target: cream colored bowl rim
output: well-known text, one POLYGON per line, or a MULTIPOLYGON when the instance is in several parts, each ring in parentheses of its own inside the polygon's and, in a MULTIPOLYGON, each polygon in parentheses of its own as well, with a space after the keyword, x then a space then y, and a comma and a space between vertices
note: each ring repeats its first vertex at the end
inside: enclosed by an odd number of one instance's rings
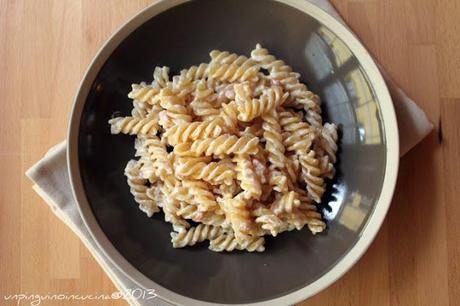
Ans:
MULTIPOLYGON (((368 76, 379 102, 385 130, 386 144, 387 148, 385 174, 381 193, 374 210, 370 216, 360 238, 350 250, 340 260, 336 265, 314 282, 300 289, 283 296, 272 299, 244 305, 263 306, 291 305, 314 295, 329 286, 350 269, 365 252, 375 237, 385 217, 390 205, 396 183, 399 161, 399 138, 396 118, 391 98, 382 76, 371 56, 355 36, 341 23, 318 7, 304 0, 275 0, 295 8, 311 16, 327 27, 344 41, 359 61, 368 76)), ((129 263, 115 248, 102 231, 93 214, 85 194, 80 174, 78 156, 78 137, 81 114, 90 88, 102 66, 119 44, 131 33, 149 19, 168 9, 191 0, 161 0, 154 3, 129 20, 114 33, 99 51, 90 65, 81 83, 75 98, 68 131, 67 152, 67 158, 72 189, 84 222, 96 243, 111 262, 130 279, 141 288, 154 289, 158 296, 171 303, 179 305, 236 305, 204 302, 178 294, 161 286, 144 275, 129 263)))

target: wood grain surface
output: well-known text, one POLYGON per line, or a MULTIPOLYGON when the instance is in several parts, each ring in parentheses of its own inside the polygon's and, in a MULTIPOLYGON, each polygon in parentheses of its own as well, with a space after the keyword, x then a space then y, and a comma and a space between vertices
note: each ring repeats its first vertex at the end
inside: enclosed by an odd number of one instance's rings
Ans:
MULTIPOLYGON (((460 188, 460 17, 460 0, 333 0, 335 6, 364 43, 399 85, 426 111, 437 129, 402 159, 396 193, 388 216, 375 241, 361 260, 337 283, 300 305, 460 305, 460 203, 457 192, 460 188)), ((18 293, 38 293, 101 294, 115 291, 114 286, 75 235, 52 214, 47 206, 31 188, 31 183, 23 173, 52 146, 65 138, 72 100, 84 71, 103 42, 125 21, 151 2, 138 0, 84 1, 69 0, 41 1, 0 0, 0 163, 2 171, 0 180, 0 304, 4 304, 3 295, 18 293)), ((127 302, 111 300, 97 305, 123 305, 127 302)), ((88 301, 82 305, 96 305, 88 301)))

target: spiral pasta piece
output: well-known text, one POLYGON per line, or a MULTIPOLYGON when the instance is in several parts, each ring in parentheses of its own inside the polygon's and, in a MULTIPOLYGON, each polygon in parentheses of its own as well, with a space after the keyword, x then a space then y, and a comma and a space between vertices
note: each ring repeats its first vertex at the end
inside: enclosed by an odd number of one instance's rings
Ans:
POLYGON ((214 194, 211 191, 209 187, 205 182, 194 180, 183 180, 181 186, 177 186, 173 189, 170 196, 179 201, 188 203, 197 206, 199 211, 209 211, 217 209, 218 207, 214 194))
POLYGON ((207 86, 206 81, 202 80, 198 82, 196 87, 193 100, 190 104, 194 114, 197 116, 202 117, 215 116, 219 114, 219 109, 215 108, 214 104, 217 98, 217 94, 215 94, 213 88, 207 86))
POLYGON ((278 169, 283 169, 285 166, 285 148, 283 144, 283 140, 281 127, 279 123, 279 118, 278 114, 275 110, 271 110, 262 116, 263 122, 262 126, 263 130, 263 137, 266 141, 265 148, 268 153, 268 159, 272 165, 278 169))
MULTIPOLYGON (((170 190, 176 186, 179 182, 173 173, 172 166, 172 154, 167 154, 166 149, 163 153, 162 151, 149 153, 147 147, 145 143, 151 144, 151 138, 146 142, 145 139, 139 139, 135 142, 141 147, 137 149, 136 156, 140 156, 139 162, 139 174, 143 179, 148 180, 151 184, 161 182, 164 186, 170 190)), ((154 149, 164 149, 159 147, 154 149)), ((156 143, 155 139, 152 140, 156 143)), ((153 147, 156 145, 150 145, 153 147)))
POLYGON ((320 112, 312 110, 310 110, 310 109, 306 111, 306 113, 305 117, 307 121, 310 125, 315 127, 320 128, 322 124, 322 118, 320 112))
POLYGON ((233 166, 231 162, 225 161, 213 162, 209 163, 203 162, 198 162, 193 158, 185 158, 185 160, 179 164, 176 168, 176 174, 180 177, 197 180, 203 180, 211 184, 215 185, 224 184, 229 185, 233 183, 234 175, 233 166))
POLYGON ((255 173, 251 159, 248 154, 237 154, 233 160, 236 164, 236 168, 235 169, 237 173, 237 178, 240 182, 240 185, 244 192, 243 195, 246 199, 259 199, 262 193, 261 185, 259 177, 255 173))
POLYGON ((206 183, 201 181, 195 180, 182 180, 182 186, 186 189, 188 194, 192 196, 197 207, 202 211, 209 211, 218 209, 219 207, 217 204, 215 197, 211 190, 210 186, 206 183))
POLYGON ((153 99, 160 91, 160 89, 151 85, 147 85, 147 84, 143 82, 139 84, 132 84, 132 89, 130 93, 129 92, 128 97, 136 101, 143 103, 151 104, 155 104, 155 100, 153 99))
POLYGON ((131 116, 133 117, 143 119, 141 118, 146 118, 150 112, 152 108, 152 106, 148 104, 141 102, 137 100, 134 100, 133 103, 133 108, 131 112, 131 116))
POLYGON ((337 145, 338 136, 337 133, 337 127, 335 124, 325 123, 321 131, 320 137, 320 141, 322 149, 326 152, 332 164, 336 162, 336 153, 338 148, 337 145))
POLYGON ((326 178, 332 179, 333 178, 335 174, 335 170, 334 165, 330 162, 328 154, 324 156, 318 156, 319 163, 319 167, 321 171, 321 175, 326 178))
POLYGON ((173 87, 176 88, 181 88, 186 86, 192 83, 196 80, 202 79, 206 77, 206 73, 208 69, 208 64, 204 63, 199 64, 201 65, 196 66, 192 66, 189 68, 181 71, 179 76, 175 77, 173 77, 173 87))
MULTIPOLYGON (((311 110, 317 113, 321 113, 319 97, 307 89, 306 85, 299 81, 300 74, 293 72, 291 67, 284 63, 284 61, 276 59, 273 55, 269 54, 268 50, 264 48, 259 44, 257 44, 255 49, 251 53, 251 58, 257 62, 265 69, 269 70, 269 78, 278 83, 283 85, 287 92, 289 92, 291 104, 302 106, 306 111, 311 110)), ((314 120, 318 120, 317 116, 314 120)), ((317 121, 313 121, 315 124, 317 121)))
POLYGON ((170 159, 167 152, 165 144, 157 137, 153 137, 151 138, 140 138, 138 142, 139 147, 138 151, 144 150, 144 153, 140 152, 140 155, 147 155, 153 166, 155 170, 155 175, 165 180, 165 176, 172 176, 173 171, 170 159))
POLYGON ((236 136, 227 134, 224 134, 216 138, 203 139, 192 142, 182 143, 175 146, 174 151, 178 156, 203 156, 201 155, 209 156, 214 155, 218 156, 224 154, 257 154, 259 138, 250 135, 241 137, 240 138, 236 136))
POLYGON ((302 121, 301 117, 291 112, 280 112, 280 124, 284 132, 286 132, 285 137, 283 142, 285 146, 288 151, 305 152, 309 150, 315 137, 315 129, 310 128, 308 124, 302 121))
POLYGON ((250 92, 249 85, 243 84, 239 84, 234 86, 236 97, 236 101, 238 108, 238 119, 242 121, 248 122, 281 105, 286 99, 288 95, 287 93, 283 93, 281 88, 277 87, 269 88, 263 92, 259 99, 255 99, 251 98, 250 92))
MULTIPOLYGON (((319 97, 308 90, 305 84, 299 82, 300 74, 293 72, 289 72, 281 67, 274 67, 270 73, 270 77, 278 82, 289 92, 290 98, 289 104, 296 106, 301 106, 307 111, 312 111, 321 114, 320 102, 319 97)), ((307 119, 308 122, 308 116, 307 119)))
POLYGON ((302 176, 304 180, 307 185, 307 189, 310 194, 312 198, 315 202, 319 203, 321 202, 321 198, 325 190, 324 181, 321 175, 321 170, 319 167, 319 161, 315 157, 315 152, 311 150, 304 156, 300 156, 299 160, 302 167, 302 176))
POLYGON ((321 220, 321 215, 319 212, 312 210, 305 210, 296 208, 290 213, 284 215, 284 218, 289 225, 290 226, 290 230, 294 229, 301 230, 306 224, 313 234, 322 232, 326 228, 326 224, 321 220))
POLYGON ((241 241, 237 239, 234 235, 230 234, 222 234, 215 238, 211 240, 210 243, 209 249, 216 252, 221 252, 225 251, 230 252, 234 250, 246 250, 250 252, 263 252, 265 249, 264 245, 265 241, 263 237, 251 237, 245 240, 241 241))
POLYGON ((169 84, 168 89, 171 89, 172 91, 177 97, 182 99, 187 103, 191 101, 193 92, 196 90, 196 86, 197 82, 191 82, 193 83, 186 84, 182 86, 176 87, 173 86, 175 85, 169 84))
POLYGON ((196 205, 189 204, 185 202, 182 202, 178 211, 177 214, 183 218, 204 224, 209 225, 221 227, 226 230, 230 229, 229 225, 224 214, 220 210, 208 211, 200 211, 196 205))
POLYGON ((252 214, 255 218, 255 222, 260 225, 263 230, 269 233, 274 237, 275 237, 280 233, 286 230, 288 226, 288 224, 279 218, 272 210, 260 204, 253 210, 252 214))
MULTIPOLYGON (((254 48, 251 52, 251 58, 260 64, 262 68, 269 70, 269 71, 274 67, 280 66, 281 67, 285 66, 283 61, 279 60, 277 60, 275 56, 271 55, 266 48, 264 48, 259 44, 257 44, 255 50, 254 48)), ((289 72, 292 69, 288 69, 289 72)))
POLYGON ((155 197, 158 199, 157 204, 163 209, 164 215, 164 220, 172 224, 173 228, 176 232, 182 232, 189 228, 190 228, 190 224, 184 218, 178 214, 180 207, 181 203, 172 197, 168 196, 172 190, 165 185, 160 184, 158 187, 159 192, 153 193, 149 193, 150 197, 155 197))
POLYGON ((162 136, 167 140, 168 144, 172 145, 176 145, 180 143, 202 139, 211 138, 215 138, 221 135, 223 131, 223 122, 221 118, 217 118, 209 121, 186 123, 180 123, 168 129, 162 136))
POLYGON ((268 172, 268 162, 267 157, 265 153, 265 151, 261 145, 259 143, 257 153, 252 156, 251 155, 251 160, 254 171, 261 184, 264 184, 268 182, 267 176, 268 172))
POLYGON ((270 209, 276 214, 280 214, 284 212, 292 213, 290 212, 292 212, 294 208, 298 207, 302 204, 301 203, 296 192, 294 191, 289 191, 291 192, 284 193, 281 197, 271 204, 270 209))
POLYGON ((194 95, 194 99, 197 100, 213 102, 217 99, 217 95, 213 87, 207 82, 203 79, 198 81, 197 81, 195 90, 194 95))
POLYGON ((155 213, 160 211, 156 203, 153 199, 149 197, 147 193, 148 187, 145 185, 147 181, 139 176, 139 163, 134 160, 130 160, 125 168, 125 175, 127 178, 127 182, 130 188, 130 192, 134 197, 135 201, 139 204, 139 209, 143 211, 150 217, 155 213))
POLYGON ((253 229, 253 221, 251 217, 250 213, 246 207, 247 203, 244 199, 244 197, 241 193, 233 198, 225 197, 220 200, 222 208, 231 224, 233 230, 238 241, 242 241, 250 236, 251 232, 253 229))
POLYGON ((237 131, 238 123, 238 113, 237 106, 235 101, 233 101, 227 104, 225 104, 225 103, 221 105, 221 109, 218 115, 208 116, 208 120, 214 120, 218 118, 222 119, 224 123, 225 131, 229 133, 234 133, 237 131))
POLYGON ((222 227, 218 227, 210 225, 199 224, 198 226, 189 228, 187 231, 179 232, 180 233, 174 232, 171 233, 171 241, 174 248, 182 248, 188 246, 192 246, 198 243, 206 240, 210 240, 214 239, 224 233, 224 229, 222 227))
POLYGON ((159 113, 163 110, 161 106, 158 104, 154 104, 152 105, 144 103, 139 103, 138 104, 136 100, 134 101, 133 102, 133 109, 131 113, 133 117, 142 118, 150 118, 155 121, 159 123, 159 113))
POLYGON ((209 54, 211 58, 211 62, 210 65, 226 64, 230 64, 234 63, 240 65, 248 59, 244 56, 233 53, 227 52, 229 51, 212 50, 209 54))
POLYGON ((128 117, 115 117, 117 118, 110 119, 109 123, 111 127, 111 134, 123 134, 136 135, 155 136, 158 130, 158 122, 155 118, 151 117, 144 118, 128 117))
POLYGON ((269 183, 273 188, 276 191, 280 193, 284 193, 288 192, 289 188, 289 179, 285 173, 284 171, 275 170, 272 166, 269 170, 269 180, 268 178, 269 183))
POLYGON ((169 82, 169 67, 163 66, 165 67, 155 67, 153 75, 154 79, 153 84, 154 87, 163 88, 167 87, 167 86, 169 82))
POLYGON ((300 164, 298 160, 296 155, 290 155, 285 159, 286 163, 285 165, 286 167, 286 172, 288 175, 292 183, 295 184, 297 181, 299 176, 300 170, 300 164))
POLYGON ((254 60, 251 59, 244 56, 238 56, 235 54, 230 54, 227 52, 222 52, 218 50, 213 50, 210 54, 212 59, 208 69, 207 75, 212 78, 220 81, 233 82, 242 82, 248 80, 252 80, 257 79, 257 74, 259 70, 259 67, 254 60))
POLYGON ((147 158, 142 156, 139 160, 140 164, 141 162, 141 166, 139 172, 139 173, 142 178, 147 180, 152 184, 158 183, 161 180, 157 174, 158 168, 156 164, 155 164, 147 158))
POLYGON ((163 88, 158 96, 160 104, 167 112, 168 117, 176 124, 187 122, 192 122, 192 117, 189 110, 185 105, 185 100, 182 98, 176 95, 168 88, 163 88))
POLYGON ((213 105, 213 104, 207 101, 194 100, 190 105, 194 115, 201 118, 201 119, 206 120, 206 118, 210 117, 214 118, 218 116, 220 111, 216 108, 213 105))
MULTIPOLYGON (((257 73, 259 68, 255 64, 248 68, 251 64, 248 64, 244 66, 239 66, 235 64, 225 64, 211 68, 209 72, 209 76, 220 81, 225 82, 223 81, 230 82, 242 82, 248 80, 257 78, 257 73)), ((247 63, 250 63, 249 59, 247 63)))
MULTIPOLYGON (((317 208, 316 204, 314 204, 312 199, 309 193, 305 190, 296 186, 293 189, 296 193, 297 198, 300 202, 300 204, 296 209, 303 211, 310 211, 317 212, 317 208)), ((293 211, 295 210, 294 208, 293 211)))

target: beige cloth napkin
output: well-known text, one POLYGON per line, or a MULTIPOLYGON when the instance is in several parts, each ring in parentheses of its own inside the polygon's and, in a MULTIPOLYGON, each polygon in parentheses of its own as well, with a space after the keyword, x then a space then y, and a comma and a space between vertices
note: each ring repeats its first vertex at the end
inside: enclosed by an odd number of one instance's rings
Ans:
MULTIPOLYGON (((54 213, 76 233, 119 290, 124 293, 128 289, 136 289, 136 285, 112 264, 99 248, 91 236, 80 215, 71 191, 66 160, 66 143, 62 142, 49 150, 44 157, 28 170, 26 174, 34 183, 33 189, 46 201, 54 213)), ((386 78, 392 96, 397 115, 399 126, 401 156, 427 135, 433 127, 422 110, 399 88, 386 78)), ((147 301, 131 298, 126 300, 132 305, 152 305, 156 306, 171 305, 158 297, 147 301)), ((309 0, 329 13, 343 23, 345 23, 327 0, 309 0)))

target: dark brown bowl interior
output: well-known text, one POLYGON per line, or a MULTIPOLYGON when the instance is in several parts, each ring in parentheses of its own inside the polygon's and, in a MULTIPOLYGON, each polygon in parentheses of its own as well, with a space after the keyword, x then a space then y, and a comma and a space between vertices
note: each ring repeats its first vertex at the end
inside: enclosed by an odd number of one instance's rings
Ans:
POLYGON ((267 0, 204 0, 189 2, 170 9, 149 20, 125 39, 108 59, 98 75, 86 100, 79 130, 79 164, 87 199, 102 230, 118 251, 136 268, 155 282, 177 293, 203 301, 227 303, 243 303, 260 301, 281 296, 310 284, 333 267, 358 240, 380 194, 385 171, 386 151, 386 140, 378 101, 359 62, 342 40, 313 18, 287 5, 267 0), (107 121, 114 113, 129 114, 132 105, 127 97, 131 83, 151 80, 154 66, 168 65, 175 74, 185 67, 209 61, 208 52, 214 48, 248 55, 258 41, 274 54, 288 63, 298 72, 313 91, 321 96, 326 119, 339 124, 341 136, 337 177, 331 184, 322 206, 329 227, 325 233, 313 237, 307 230, 287 233, 268 239, 265 253, 257 254, 242 253, 220 254, 208 251, 205 245, 183 249, 172 249, 170 242, 170 225, 165 223, 161 214, 150 219, 137 209, 123 174, 124 165, 134 156, 133 136, 111 136, 107 121))

